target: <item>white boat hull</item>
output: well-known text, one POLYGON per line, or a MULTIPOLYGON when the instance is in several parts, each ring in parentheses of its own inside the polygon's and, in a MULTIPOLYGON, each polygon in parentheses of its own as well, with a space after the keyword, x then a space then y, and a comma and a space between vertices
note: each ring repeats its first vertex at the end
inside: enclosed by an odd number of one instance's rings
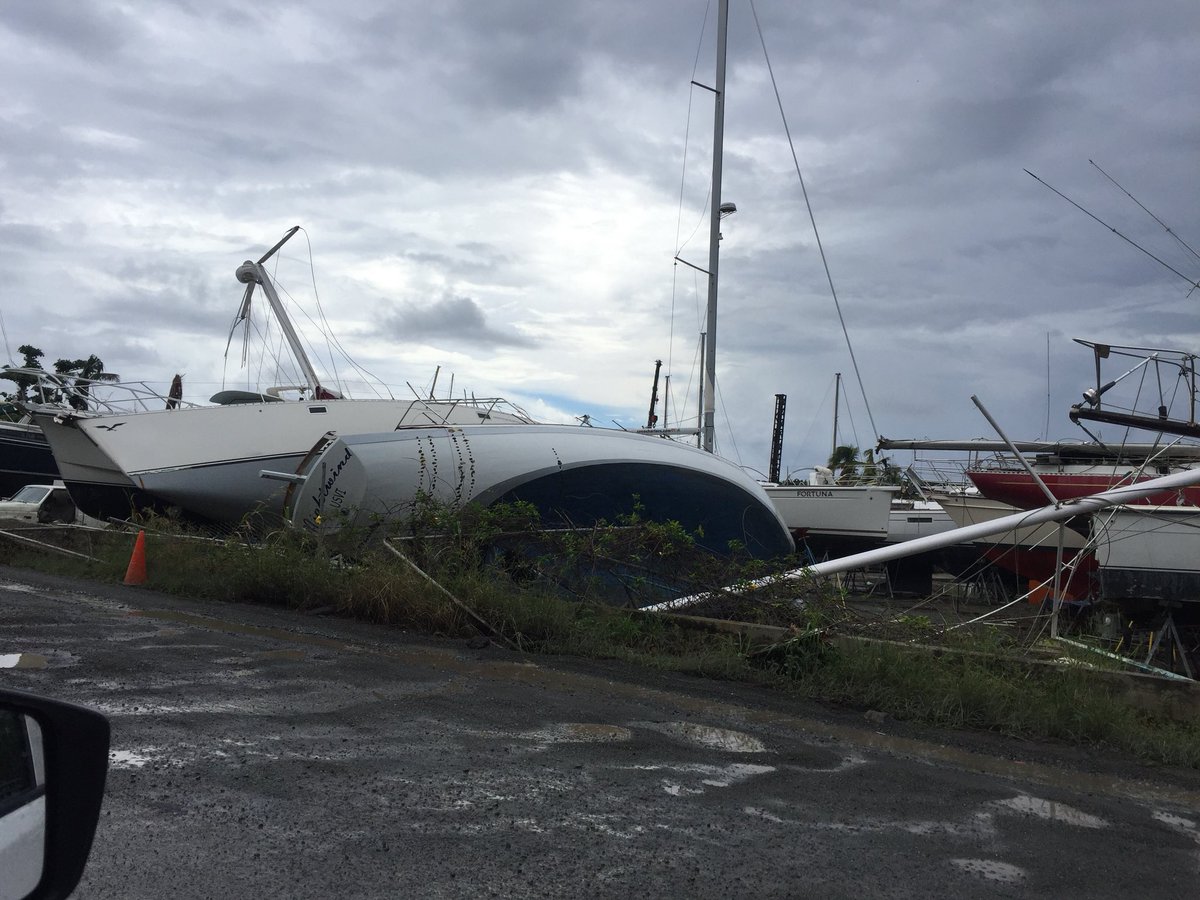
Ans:
POLYGON ((1138 599, 1200 602, 1200 509, 1188 506, 1130 506, 1119 507, 1093 517, 1093 527, 1097 543, 1096 554, 1103 594, 1106 598, 1115 600, 1138 599))
POLYGON ((797 536, 813 535, 862 538, 883 540, 888 536, 891 501, 899 490, 898 486, 884 485, 849 486, 845 485, 773 485, 764 485, 764 489, 790 530, 797 536))
MULTIPOLYGON (((954 522, 957 528, 989 522, 1019 512, 1017 508, 1001 502, 987 499, 976 495, 939 495, 937 501, 954 522)), ((1017 526, 1002 533, 979 539, 975 543, 985 546, 1006 546, 1057 550, 1059 537, 1059 525, 1053 521, 1029 526, 1017 526)), ((1088 539, 1070 527, 1062 528, 1064 550, 1079 550, 1085 547, 1088 539)))
POLYGON ((678 443, 623 431, 556 425, 482 426, 413 428, 379 434, 341 435, 316 448, 300 473, 307 480, 291 488, 286 516, 293 525, 319 533, 406 520, 420 496, 456 507, 466 503, 529 502, 538 508, 544 525, 586 527, 600 520, 611 522, 636 510, 642 519, 678 521, 703 547, 729 553, 731 541, 738 541, 754 556, 767 557, 789 554, 794 548, 787 528, 758 483, 726 460, 678 443))
POLYGON ((440 421, 477 425, 486 417, 495 422, 524 422, 519 417, 473 405, 443 401, 344 400, 314 402, 267 402, 102 415, 61 413, 37 415, 73 497, 88 514, 100 518, 129 516, 131 507, 149 504, 178 508, 191 515, 219 522, 237 522, 245 516, 281 506, 281 485, 258 477, 263 468, 292 471, 316 441, 329 430, 345 433, 376 432, 440 421))
POLYGON ((893 499, 889 512, 887 543, 898 543, 947 531, 955 527, 955 522, 939 503, 931 501, 893 499))

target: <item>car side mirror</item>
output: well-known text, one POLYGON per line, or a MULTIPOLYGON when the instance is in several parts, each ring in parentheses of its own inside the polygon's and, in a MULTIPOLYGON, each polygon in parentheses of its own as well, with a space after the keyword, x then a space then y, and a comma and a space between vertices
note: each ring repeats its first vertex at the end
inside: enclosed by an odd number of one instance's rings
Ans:
POLYGON ((107 772, 110 731, 108 720, 98 712, 73 704, 48 699, 23 692, 0 690, 0 900, 57 900, 68 896, 80 880, 89 854, 101 806, 107 772))

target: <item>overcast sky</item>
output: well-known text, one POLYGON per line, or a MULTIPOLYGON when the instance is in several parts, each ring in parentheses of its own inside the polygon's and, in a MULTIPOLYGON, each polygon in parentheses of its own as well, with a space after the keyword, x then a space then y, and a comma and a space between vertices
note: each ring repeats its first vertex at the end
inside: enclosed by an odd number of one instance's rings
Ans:
MULTIPOLYGON (((696 352, 705 285, 673 256, 706 265, 712 98, 688 82, 712 83, 715 11, 703 0, 527 0, 235 3, 218 0, 9 0, 0 7, 0 306, 10 348, 32 342, 52 359, 97 354, 121 377, 163 383, 182 371, 188 400, 273 372, 255 356, 241 369, 240 339, 222 359, 241 291, 233 271, 298 223, 307 230, 319 299, 337 337, 359 364, 403 394, 442 367, 440 385, 511 398, 543 420, 644 423, 655 358, 672 374, 670 418, 695 415, 696 352)), ((759 18, 878 431, 890 437, 969 437, 989 434, 968 397, 976 392, 1014 437, 1041 437, 1047 414, 1047 334, 1050 348, 1050 437, 1084 438, 1065 415, 1090 377, 1091 355, 1070 338, 1200 350, 1200 293, 1034 181, 1028 168, 1194 279, 1200 262, 1090 165, 1093 159, 1192 246, 1200 245, 1200 9, 1195 1, 805 3, 756 0, 759 18)), ((873 444, 772 91, 748 0, 732 0, 723 197, 739 208, 723 225, 718 367, 720 452, 765 471, 774 394, 789 395, 784 467, 797 471, 828 456, 834 372, 848 376, 847 440, 873 444)), ((307 241, 298 234, 279 263, 280 283, 315 316, 307 241)))

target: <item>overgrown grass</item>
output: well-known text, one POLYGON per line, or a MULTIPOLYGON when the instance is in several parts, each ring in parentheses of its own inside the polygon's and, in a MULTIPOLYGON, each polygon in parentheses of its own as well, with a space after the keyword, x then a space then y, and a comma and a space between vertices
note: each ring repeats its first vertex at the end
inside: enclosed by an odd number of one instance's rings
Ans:
MULTIPOLYGON (((1033 665, 1011 658, 1011 639, 995 630, 956 632, 947 652, 935 653, 877 641, 832 639, 831 634, 852 632, 843 597, 808 585, 781 587, 760 600, 732 603, 733 613, 751 619, 753 610, 790 624, 793 636, 765 648, 737 635, 702 630, 611 603, 612 579, 603 571, 617 567, 621 592, 654 591, 654 585, 629 564, 667 560, 668 580, 714 586, 762 571, 741 561, 703 560, 686 572, 683 567, 697 558, 685 535, 624 522, 616 528, 554 536, 541 531, 521 510, 424 523, 406 534, 400 550, 499 633, 528 652, 623 660, 660 669, 759 684, 817 701, 883 712, 902 720, 1107 747, 1158 763, 1200 768, 1200 724, 1171 722, 1136 705, 1113 679, 1090 672, 1033 665), (799 608, 785 593, 805 590, 808 603, 799 608)), ((436 635, 463 636, 475 633, 469 616, 408 565, 378 543, 347 556, 344 541, 337 546, 291 530, 253 539, 237 535, 216 542, 168 521, 147 522, 149 588, 193 597, 330 612, 436 635)), ((9 544, 11 564, 110 581, 121 580, 133 543, 132 534, 58 533, 74 550, 99 558, 95 564, 9 544)), ((912 644, 925 644, 936 637, 928 618, 912 616, 899 622, 912 644)))
POLYGON ((794 682, 794 689, 811 698, 883 711, 903 719, 956 728, 965 727, 1019 736, 1056 739, 1077 744, 1109 745, 1140 757, 1180 766, 1200 767, 1200 728, 1157 718, 1134 706, 1114 680, 1084 671, 1025 665, 1010 659, 954 653, 937 655, 884 644, 864 643, 857 646, 839 645, 794 682))

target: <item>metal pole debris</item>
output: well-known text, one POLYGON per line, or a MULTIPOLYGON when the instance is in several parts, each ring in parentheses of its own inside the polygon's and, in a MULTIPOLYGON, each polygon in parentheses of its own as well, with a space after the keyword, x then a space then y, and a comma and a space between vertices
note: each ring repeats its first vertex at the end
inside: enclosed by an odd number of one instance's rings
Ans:
MULTIPOLYGON (((1121 487, 1086 497, 1061 501, 1056 505, 1016 513, 990 521, 947 531, 872 550, 720 589, 715 593, 742 593, 792 580, 840 573, 1006 532, 1013 529, 1090 514, 1101 509, 1134 501, 1155 494, 1200 484, 1200 467, 1121 487)), ((669 611, 688 607, 709 599, 714 593, 707 592, 679 598, 642 608, 647 611, 669 611)))
POLYGON ((427 581, 447 598, 466 615, 475 627, 483 633, 500 641, 511 650, 521 651, 520 647, 476 613, 423 570, 408 557, 384 539, 382 544, 391 552, 427 581))
POLYGON ((97 558, 73 551, 62 548, 48 543, 36 540, 16 534, 10 531, 0 531, 0 536, 7 537, 15 541, 32 545, 43 549, 52 551, 69 556, 86 560, 90 562, 101 562, 97 558))

